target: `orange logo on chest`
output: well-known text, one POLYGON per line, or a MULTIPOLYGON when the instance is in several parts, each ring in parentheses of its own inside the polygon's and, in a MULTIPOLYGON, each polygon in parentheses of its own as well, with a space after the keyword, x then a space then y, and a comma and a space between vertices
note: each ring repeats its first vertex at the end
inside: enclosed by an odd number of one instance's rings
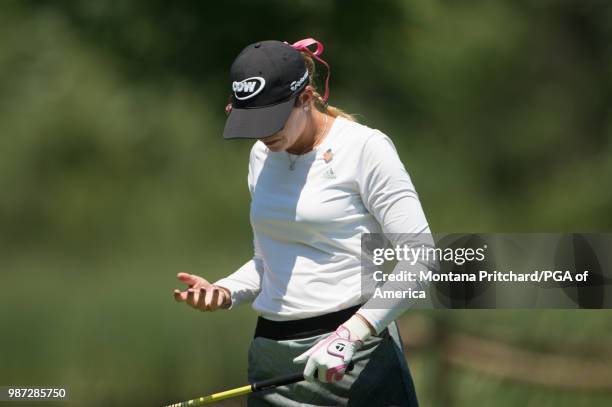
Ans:
POLYGON ((328 163, 333 159, 333 154, 331 148, 327 150, 322 156, 325 162, 328 163))

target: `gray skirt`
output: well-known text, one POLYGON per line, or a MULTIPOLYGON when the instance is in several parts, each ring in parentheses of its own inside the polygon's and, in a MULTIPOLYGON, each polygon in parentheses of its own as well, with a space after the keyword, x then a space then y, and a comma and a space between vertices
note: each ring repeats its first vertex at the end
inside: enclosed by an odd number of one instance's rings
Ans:
MULTIPOLYGON (((334 383, 310 382, 305 381, 271 390, 249 394, 247 406, 255 407, 281 406, 285 407, 302 406, 394 406, 417 407, 418 403, 413 382, 405 356, 402 343, 396 323, 392 322, 382 333, 366 340, 363 347, 359 349, 353 359, 355 366, 352 372, 346 374, 342 380, 334 383)), ((298 372, 305 366, 294 364, 292 360, 330 334, 324 334, 301 339, 285 340, 277 340, 259 337, 252 340, 248 355, 248 377, 250 382, 268 379, 278 376, 298 372)))

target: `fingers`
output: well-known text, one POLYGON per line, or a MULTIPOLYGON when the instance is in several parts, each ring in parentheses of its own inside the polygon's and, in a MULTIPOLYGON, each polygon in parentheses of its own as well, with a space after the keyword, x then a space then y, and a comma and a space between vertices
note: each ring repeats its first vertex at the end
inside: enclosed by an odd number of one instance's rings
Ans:
POLYGON ((175 289, 174 292, 174 297, 175 301, 179 302, 183 302, 187 300, 187 292, 184 292, 177 289, 175 289))
POLYGON ((316 380, 314 376, 315 372, 319 370, 320 366, 318 370, 315 362, 313 359, 309 358, 304 370, 304 376, 305 380, 312 382, 316 380))
MULTIPOLYGON (((326 383, 330 383, 342 380, 344 376, 345 367, 344 365, 340 366, 330 367, 325 364, 319 363, 313 358, 309 358, 306 356, 308 358, 303 373, 304 379, 311 382, 318 381, 326 383)), ((292 360, 297 363, 301 363, 303 354, 292 360)))
POLYGON ((174 290, 174 297, 177 302, 185 302, 193 308, 202 311, 214 311, 223 307, 227 300, 225 291, 216 286, 207 286, 209 287, 190 288, 184 292, 177 289, 174 290))
POLYGON ((344 364, 345 363, 348 367, 348 365, 353 358, 355 351, 356 350, 352 347, 349 347, 345 353, 343 357, 344 364))
POLYGON ((181 272, 177 274, 177 278, 181 281, 191 286, 195 284, 196 284, 197 280, 193 275, 186 273, 181 272))
POLYGON ((199 292, 199 298, 195 308, 203 311, 205 309, 205 305, 206 289, 202 287, 198 290, 199 292))
POLYGON ((226 301, 226 295, 224 291, 220 289, 219 288, 218 294, 215 302, 213 303, 215 304, 217 308, 223 308, 226 301))
POLYGON ((210 297, 207 296, 207 289, 214 287, 205 279, 199 276, 187 273, 179 272, 176 277, 182 282, 189 285, 189 289, 182 291, 175 289, 173 295, 176 302, 185 302, 193 308, 199 309, 203 311, 211 311, 220 307, 215 304, 222 302, 224 298, 223 296, 210 294, 210 297))
MULTIPOLYGON (((322 380, 328 383, 331 383, 335 381, 341 381, 344 375, 345 367, 346 366, 342 365, 340 366, 336 366, 328 369, 327 368, 325 373, 324 374, 320 372, 319 375, 319 380, 322 380), (324 377, 324 380, 321 378, 324 377)), ((318 369, 321 370, 321 368, 318 369)))
POLYGON ((207 290, 205 302, 205 310, 210 311, 216 310, 218 308, 217 301, 218 303, 219 294, 219 290, 218 288, 213 286, 211 289, 207 290))
POLYGON ((195 308, 197 308, 197 304, 199 297, 199 290, 198 290, 191 288, 187 290, 188 294, 187 295, 187 304, 195 308))
POLYGON ((311 349, 308 350, 295 358, 293 360, 294 363, 304 363, 308 358, 311 352, 311 349))
POLYGON ((212 286, 208 288, 201 287, 199 293, 200 298, 196 307, 202 311, 214 311, 219 308, 218 304, 219 290, 217 287, 212 286))
POLYGON ((181 272, 177 274, 177 278, 182 282, 189 285, 189 287, 198 288, 202 286, 209 286, 210 284, 207 280, 199 276, 181 272))

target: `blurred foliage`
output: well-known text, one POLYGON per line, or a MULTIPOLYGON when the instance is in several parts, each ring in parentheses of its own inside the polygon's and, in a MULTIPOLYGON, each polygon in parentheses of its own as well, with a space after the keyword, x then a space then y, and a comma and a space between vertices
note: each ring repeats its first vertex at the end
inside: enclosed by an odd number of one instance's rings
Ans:
MULTIPOLYGON (((75 405, 153 405, 239 385, 245 381, 246 351, 255 318, 248 308, 205 316, 171 302, 176 271, 197 273, 213 280, 231 272, 251 256, 246 169, 250 142, 223 142, 223 108, 229 94, 229 65, 244 46, 264 38, 292 41, 311 36, 326 44, 325 57, 332 67, 330 102, 358 115, 360 121, 391 136, 413 179, 434 232, 605 231, 612 227, 612 45, 612 3, 605 0, 482 1, 324 1, 146 2, 8 0, 0 4, 0 282, 6 292, 1 298, 3 333, 0 343, 0 384, 70 384, 75 405)), ((469 313, 451 326, 520 343, 563 340, 564 324, 574 326, 574 340, 586 341, 611 324, 609 313, 590 314, 588 329, 582 324, 585 312, 537 311, 500 319, 496 314, 469 313)), ((457 373, 456 405, 493 404, 501 392, 508 405, 553 405, 546 390, 511 386, 457 373)), ((426 383, 427 358, 415 361, 416 384, 426 383)), ((588 395, 555 400, 555 405, 590 405, 588 395)), ((432 393, 422 391, 423 405, 431 405, 432 393)))

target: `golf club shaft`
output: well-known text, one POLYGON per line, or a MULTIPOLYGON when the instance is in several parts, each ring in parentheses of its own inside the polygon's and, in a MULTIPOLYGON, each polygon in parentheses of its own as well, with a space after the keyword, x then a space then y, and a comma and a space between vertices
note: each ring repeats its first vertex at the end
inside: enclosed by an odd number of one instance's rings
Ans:
MULTIPOLYGON (((303 372, 300 372, 260 381, 248 385, 202 397, 173 404, 164 407, 191 407, 205 405, 229 398, 247 394, 264 390, 272 389, 276 387, 296 383, 304 380, 303 372)), ((345 371, 350 372, 354 367, 354 363, 350 362, 345 371)), ((315 370, 315 378, 317 374, 315 370)))

